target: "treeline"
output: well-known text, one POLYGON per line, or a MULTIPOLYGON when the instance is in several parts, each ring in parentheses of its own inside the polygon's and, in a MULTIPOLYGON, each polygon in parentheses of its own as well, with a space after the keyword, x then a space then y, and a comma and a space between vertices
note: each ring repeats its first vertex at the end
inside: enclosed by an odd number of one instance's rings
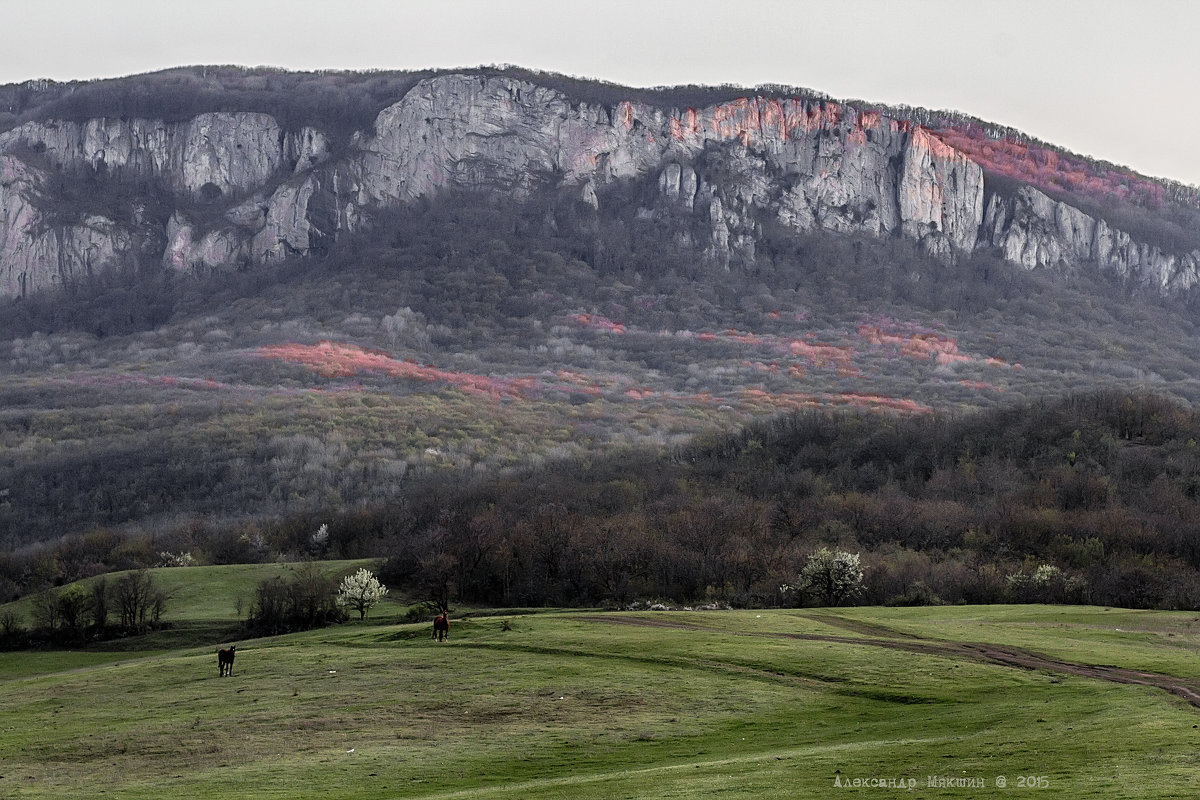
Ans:
MULTIPOLYGON (((1200 603, 1200 422, 1191 410, 1157 396, 1110 392, 1084 394, 983 413, 910 417, 813 411, 788 415, 667 452, 633 451, 607 459, 571 461, 497 480, 428 481, 412 488, 404 501, 378 510, 332 515, 321 554, 334 557, 388 556, 380 577, 394 589, 437 602, 464 601, 502 605, 623 605, 646 599, 764 605, 793 602, 780 587, 793 582, 809 556, 824 546, 860 554, 865 571, 861 603, 1081 602, 1146 608, 1196 608, 1200 603)), ((0 560, 0 578, 14 595, 32 589, 72 562, 100 569, 129 566, 180 540, 96 534, 69 538, 30 557, 10 554, 0 560)), ((320 516, 303 515, 279 523, 190 532, 193 544, 209 541, 211 561, 309 557, 320 516)))
POLYGON ((15 649, 44 644, 75 646, 88 642, 139 634, 163 625, 162 619, 169 597, 158 585, 152 574, 143 568, 131 571, 111 580, 104 574, 89 582, 59 589, 43 588, 33 595, 31 607, 32 625, 27 628, 24 620, 11 609, 0 614, 0 649, 15 649))
POLYGON ((398 101, 416 82, 435 73, 431 71, 351 72, 299 72, 230 66, 188 67, 108 80, 49 84, 33 87, 24 85, 0 87, 0 131, 28 121, 58 119, 80 122, 92 118, 147 118, 180 123, 205 112, 240 111, 271 114, 286 131, 311 126, 325 131, 336 142, 343 142, 353 131, 370 130, 380 110, 398 101))
POLYGON ((78 332, 101 338, 126 335, 152 329, 168 322, 180 300, 192 288, 179 285, 186 279, 153 263, 128 270, 110 269, 80 276, 56 290, 35 293, 27 297, 0 299, 0 330, 4 330, 3 339, 68 332, 78 332))
POLYGON ((649 87, 630 87, 595 79, 581 78, 509 65, 501 65, 461 71, 469 74, 502 75, 555 89, 575 101, 608 107, 614 107, 621 102, 636 102, 676 109, 701 108, 753 96, 802 99, 816 101, 835 101, 829 95, 807 88, 776 84, 765 84, 755 87, 747 87, 730 84, 709 86, 693 84, 649 87))
MULTIPOLYGON (((357 130, 370 130, 379 111, 398 101, 419 81, 432 76, 438 71, 341 71, 293 72, 273 69, 230 66, 193 66, 106 80, 69 82, 37 81, 0 86, 0 131, 31 120, 62 119, 77 121, 106 117, 163 119, 168 122, 184 121, 201 113, 217 111, 245 111, 272 114, 287 131, 311 125, 342 138, 357 130)), ((822 101, 832 99, 822 93, 798 87, 766 85, 751 89, 728 84, 713 86, 690 85, 640 88, 512 66, 485 66, 454 71, 458 73, 509 77, 558 90, 574 101, 610 107, 628 101, 680 108, 707 106, 755 94, 822 101)))
POLYGON ((258 636, 274 635, 319 627, 345 621, 349 617, 337 602, 337 581, 321 572, 313 562, 306 562, 286 579, 280 576, 261 580, 256 588, 245 624, 248 633, 258 636))
POLYGON ((863 603, 973 602, 1090 602, 1132 607, 1194 608, 1200 604, 1200 425, 1192 411, 1158 397, 1093 393, 959 418, 937 415, 908 419, 862 414, 798 413, 660 456, 643 455, 596 464, 569 464, 409 508, 410 528, 396 540, 384 578, 425 595, 456 594, 475 601, 508 604, 624 603, 645 597, 754 604, 786 602, 779 585, 793 581, 808 555, 824 545, 861 553, 866 570, 863 603))
POLYGON ((1092 393, 957 418, 939 415, 902 419, 863 414, 816 412, 789 415, 668 454, 643 455, 591 464, 574 463, 414 506, 393 518, 412 521, 394 545, 384 578, 428 595, 439 592, 496 604, 621 604, 648 597, 754 605, 786 602, 778 587, 796 577, 806 557, 823 545, 860 553, 866 568, 863 603, 994 602, 1085 602, 1137 607, 1194 608, 1200 603, 1200 425, 1192 411, 1159 397, 1116 393, 1092 393))

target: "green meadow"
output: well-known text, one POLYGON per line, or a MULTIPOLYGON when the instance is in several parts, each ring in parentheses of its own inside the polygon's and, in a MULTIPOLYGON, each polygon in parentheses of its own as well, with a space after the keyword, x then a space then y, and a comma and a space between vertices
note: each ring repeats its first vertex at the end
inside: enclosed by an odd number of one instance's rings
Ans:
MULTIPOLYGON (((1163 686, 1200 687, 1195 647, 1200 624, 1192 614, 1049 606, 811 609, 713 612, 459 611, 447 643, 432 642, 429 624, 404 623, 406 607, 394 600, 376 609, 366 621, 270 639, 239 640, 233 676, 218 678, 214 643, 179 645, 179 637, 124 641, 123 649, 0 653, 0 798, 183 798, 596 798, 999 797, 1032 793, 1047 797, 1166 798, 1200 794, 1200 709, 1164 688, 1084 676, 1073 670, 1085 664, 1144 670, 1163 686), (1053 668, 1016 667, 980 656, 979 643, 1052 658, 1053 668)), ((167 617, 200 634, 236 622, 233 595, 275 567, 178 568, 160 576, 174 587, 167 617)), ((349 572, 349 561, 328 568, 349 572)))

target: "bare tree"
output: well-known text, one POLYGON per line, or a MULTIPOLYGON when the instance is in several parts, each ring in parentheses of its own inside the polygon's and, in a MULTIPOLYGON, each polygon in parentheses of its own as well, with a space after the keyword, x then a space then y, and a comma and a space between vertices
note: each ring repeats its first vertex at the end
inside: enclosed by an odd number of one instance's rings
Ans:
POLYGON ((98 629, 106 628, 108 621, 108 611, 109 587, 105 576, 100 576, 91 585, 91 609, 93 624, 98 629))
POLYGON ((32 598, 32 614, 35 626, 39 628, 54 632, 60 627, 61 619, 58 599, 55 593, 47 589, 39 592, 32 598))
POLYGON ((6 638, 14 638, 25 630, 20 618, 14 611, 9 610, 0 615, 0 635, 6 638))
POLYGON ((129 572, 116 581, 113 591, 113 597, 120 611, 122 627, 129 629, 143 629, 147 622, 147 615, 152 615, 152 620, 156 621, 160 617, 167 597, 158 590, 150 573, 144 569, 129 572))

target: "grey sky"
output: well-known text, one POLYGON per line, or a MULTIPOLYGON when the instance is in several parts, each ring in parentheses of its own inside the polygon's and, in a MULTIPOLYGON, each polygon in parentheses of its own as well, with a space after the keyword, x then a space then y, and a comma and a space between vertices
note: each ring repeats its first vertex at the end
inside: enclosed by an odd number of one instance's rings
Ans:
POLYGON ((1200 30, 1200 4, 1184 0, 903 0, 691 0, 606 0, 584 4, 561 0, 441 0, 437 2, 301 0, 108 0, 0 0, 0 84, 44 76, 61 80, 124 75, 186 64, 274 65, 294 69, 408 69, 505 63, 634 85, 779 83, 808 87, 837 97, 955 109, 1020 129, 1039 138, 1150 174, 1200 185, 1200 149, 1190 141, 1200 126, 1200 106, 1195 97, 1200 61, 1194 38, 1200 30))

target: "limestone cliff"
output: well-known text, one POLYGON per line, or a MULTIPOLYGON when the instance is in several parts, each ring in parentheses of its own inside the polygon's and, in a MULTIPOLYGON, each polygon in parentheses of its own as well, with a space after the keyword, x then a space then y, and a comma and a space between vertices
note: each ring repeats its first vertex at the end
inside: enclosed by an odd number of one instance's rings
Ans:
POLYGON ((203 191, 233 194, 258 188, 284 168, 296 170, 310 167, 327 157, 329 146, 321 132, 309 129, 287 136, 271 116, 253 113, 204 113, 183 124, 167 124, 151 120, 94 119, 82 124, 71 122, 29 123, 0 135, 0 152, 22 151, 37 154, 42 162, 54 169, 86 166, 103 169, 129 177, 160 178, 170 189, 197 195, 203 191))
POLYGON ((983 226, 980 232, 980 245, 997 247, 1007 260, 1028 269, 1043 268, 1073 269, 1086 264, 1091 264, 1137 283, 1152 286, 1165 294, 1193 287, 1200 277, 1200 249, 1184 254, 1171 254, 1149 244, 1135 242, 1127 233, 1113 229, 1102 220, 1097 220, 1062 202, 1055 201, 1033 187, 1023 186, 1012 197, 992 196, 989 200, 983 226))
POLYGON ((145 119, 30 122, 0 135, 0 295, 19 294, 47 287, 88 270, 126 266, 150 255, 177 270, 249 264, 321 250, 340 235, 360 227, 373 209, 403 203, 453 186, 525 197, 543 188, 565 189, 597 208, 599 187, 618 180, 646 180, 658 187, 659 199, 640 213, 687 221, 681 233, 721 263, 751 259, 766 221, 793 228, 903 236, 944 259, 987 246, 1026 268, 1071 268, 1091 263, 1167 292, 1196 284, 1200 253, 1170 254, 1133 241, 1128 235, 1025 186, 1012 197, 992 196, 986 208, 982 167, 922 127, 829 101, 754 97, 701 108, 666 108, 631 101, 605 105, 577 101, 557 90, 500 74, 443 74, 420 82, 399 101, 378 113, 372 132, 362 131, 335 151, 328 137, 312 127, 289 133, 266 113, 209 112, 177 124, 145 119), (54 214, 55 186, 83 171, 111 180, 148 182, 175 199, 157 228, 129 208, 119 213, 54 214))
POLYGON ((42 186, 47 176, 16 158, 0 154, 0 296, 18 296, 104 269, 132 267, 151 250, 161 250, 156 230, 139 218, 129 226, 97 214, 88 214, 71 221, 49 224, 39 204, 42 186))

